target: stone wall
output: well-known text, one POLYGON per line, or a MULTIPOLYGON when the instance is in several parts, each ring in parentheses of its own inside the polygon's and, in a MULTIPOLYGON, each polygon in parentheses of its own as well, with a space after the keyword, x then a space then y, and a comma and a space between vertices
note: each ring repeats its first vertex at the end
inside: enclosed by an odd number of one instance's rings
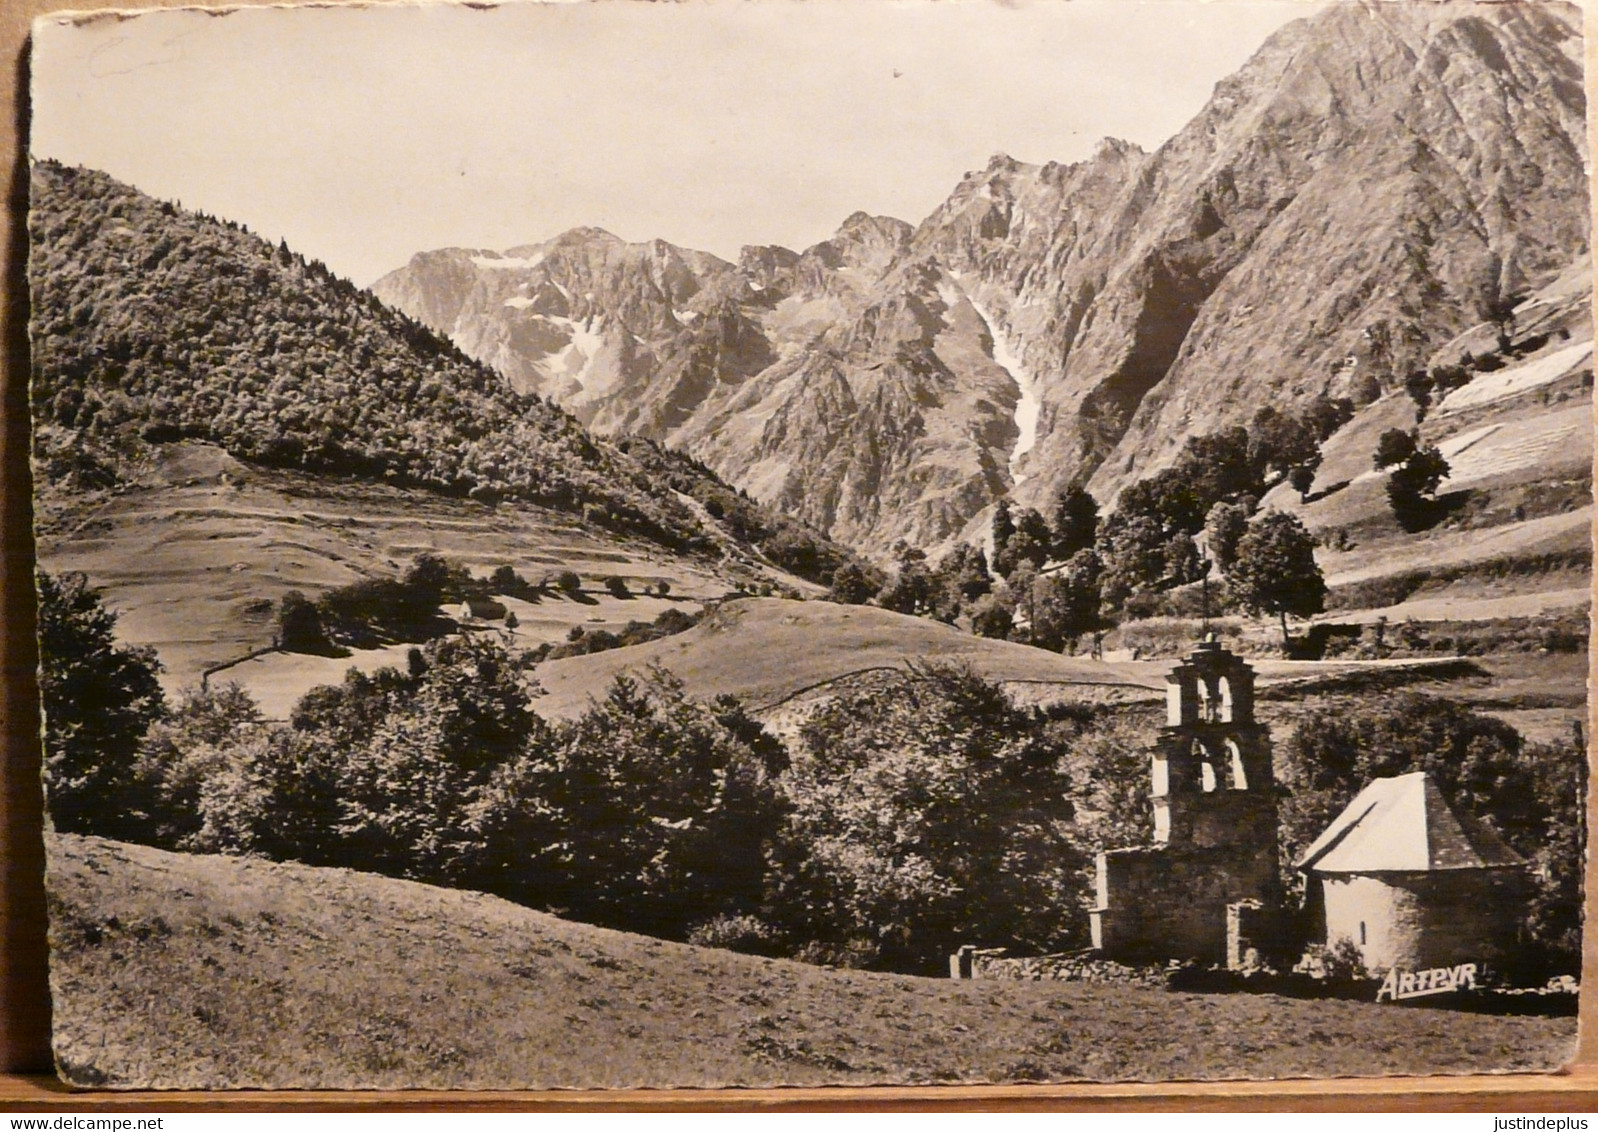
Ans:
POLYGON ((1072 981, 1137 985, 1162 988, 1166 985, 1166 969, 1162 966, 1130 966, 1103 959, 1086 952, 1074 952, 1025 957, 1007 957, 1002 949, 973 952, 971 959, 971 978, 1019 981, 1072 981))

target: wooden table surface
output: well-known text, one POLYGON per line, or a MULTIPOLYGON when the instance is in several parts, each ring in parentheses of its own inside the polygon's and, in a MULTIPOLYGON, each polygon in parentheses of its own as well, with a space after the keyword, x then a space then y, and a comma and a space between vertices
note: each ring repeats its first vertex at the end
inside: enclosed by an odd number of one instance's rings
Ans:
MULTIPOLYGON (((51 1073, 40 798, 28 441, 26 288, 25 275, 27 172, 25 157, 28 25, 34 16, 57 8, 100 9, 135 6, 99 0, 0 0, 0 54, 10 73, 2 95, 13 127, 0 137, 0 167, 9 170, 6 221, 0 237, 5 286, 0 295, 0 325, 3 329, 3 408, 0 412, 0 511, 5 551, 0 557, 0 671, 0 738, 6 758, 0 765, 0 1071, 0 1111, 299 1111, 738 1110, 1120 1110, 1223 1111, 1235 1109, 1313 1111, 1598 1111, 1598 1050, 1591 1027, 1598 995, 1583 995, 1581 1048, 1576 1062, 1565 1074, 1137 1085, 1095 1085, 744 1090, 497 1092, 90 1092, 67 1089, 51 1073)), ((1587 933, 1583 984, 1598 970, 1598 932, 1587 933)), ((1592 44, 1598 35, 1589 0, 1586 13, 1589 75, 1595 71, 1592 44)), ((140 7, 173 7, 176 3, 139 3, 140 7)))

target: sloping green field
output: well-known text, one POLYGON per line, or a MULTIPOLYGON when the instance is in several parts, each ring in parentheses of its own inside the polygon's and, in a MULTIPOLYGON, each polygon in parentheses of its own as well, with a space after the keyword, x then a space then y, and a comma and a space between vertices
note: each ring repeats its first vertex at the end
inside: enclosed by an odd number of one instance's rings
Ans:
MULTIPOLYGON (((740 696, 754 711, 767 712, 852 675, 928 660, 968 665, 983 677, 1012 689, 1052 690, 1064 696, 1090 701, 1162 698, 1172 660, 1108 661, 1060 654, 1015 643, 981 638, 931 620, 893 613, 873 607, 754 598, 726 602, 690 631, 647 644, 545 663, 536 672, 547 694, 536 701, 536 711, 552 719, 576 715, 622 671, 640 672, 657 663, 681 679, 690 694, 703 699, 725 693, 740 696)), ((1429 662, 1290 661, 1250 658, 1262 682, 1268 684, 1373 668, 1425 668, 1429 662)))
POLYGON ((572 624, 618 627, 630 619, 651 620, 660 609, 654 598, 617 601, 601 590, 602 579, 620 575, 635 592, 665 580, 676 598, 699 602, 726 593, 733 581, 712 561, 677 557, 659 546, 587 526, 569 514, 523 505, 497 507, 427 492, 248 468, 208 444, 170 445, 139 486, 91 500, 82 498, 43 516, 38 537, 40 566, 51 572, 82 571, 119 615, 119 637, 158 649, 170 686, 195 683, 201 671, 271 644, 273 608, 284 592, 297 587, 312 597, 363 577, 400 574, 419 552, 441 553, 482 575, 507 564, 532 581, 570 568, 595 595, 585 604, 554 598, 519 610, 521 643, 563 639, 572 624))

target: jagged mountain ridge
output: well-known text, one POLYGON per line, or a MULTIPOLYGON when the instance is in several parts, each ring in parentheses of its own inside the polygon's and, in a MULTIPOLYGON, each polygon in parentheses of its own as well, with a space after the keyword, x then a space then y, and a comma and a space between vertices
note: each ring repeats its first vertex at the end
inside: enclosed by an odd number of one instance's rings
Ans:
POLYGON ((856 213, 832 239, 805 251, 747 248, 736 265, 657 242, 632 246, 589 229, 508 253, 427 252, 377 283, 375 290, 525 386, 546 391, 600 431, 636 431, 686 448, 733 482, 848 541, 880 553, 898 537, 928 546, 962 532, 1001 493, 1037 506, 1069 478, 1086 475, 1101 500, 1172 458, 1185 436, 1245 420, 1257 407, 1346 392, 1366 373, 1390 387, 1443 342, 1480 320, 1483 296, 1534 288, 1588 249, 1585 112, 1578 10, 1565 4, 1343 3, 1278 31, 1179 134, 1152 154, 1111 139, 1083 163, 1033 166, 1000 156, 964 180, 919 227, 856 213))
POLYGON ((255 464, 417 487, 487 501, 529 502, 580 515, 595 528, 647 539, 679 553, 758 564, 763 554, 783 567, 823 576, 848 554, 800 524, 743 499, 703 467, 646 443, 597 439, 557 404, 509 389, 499 375, 421 325, 311 261, 240 228, 150 197, 97 171, 40 161, 32 166, 29 230, 35 480, 47 501, 67 504, 134 474, 161 445, 177 440, 199 440, 255 464))

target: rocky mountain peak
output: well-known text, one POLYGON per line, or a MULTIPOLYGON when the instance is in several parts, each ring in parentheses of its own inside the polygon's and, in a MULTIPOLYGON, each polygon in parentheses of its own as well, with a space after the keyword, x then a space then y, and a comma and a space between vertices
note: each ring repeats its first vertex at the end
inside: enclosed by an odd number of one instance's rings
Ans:
POLYGON ((1031 165, 998 153, 918 225, 857 211, 828 239, 805 250, 745 247, 736 266, 680 247, 606 244, 604 253, 513 268, 461 250, 420 257, 378 285, 379 294, 455 337, 465 350, 558 399, 600 429, 634 428, 683 446, 760 499, 777 503, 872 551, 902 537, 929 546, 959 534, 1001 494, 1037 507, 1078 476, 1108 505, 1125 483, 1166 465, 1188 436, 1245 421, 1258 406, 1402 383, 1403 374, 1479 319, 1483 293, 1537 287, 1587 251, 1587 149, 1578 10, 1558 3, 1358 2, 1333 4, 1276 32, 1183 129, 1152 152, 1106 137, 1084 161, 1031 165))

